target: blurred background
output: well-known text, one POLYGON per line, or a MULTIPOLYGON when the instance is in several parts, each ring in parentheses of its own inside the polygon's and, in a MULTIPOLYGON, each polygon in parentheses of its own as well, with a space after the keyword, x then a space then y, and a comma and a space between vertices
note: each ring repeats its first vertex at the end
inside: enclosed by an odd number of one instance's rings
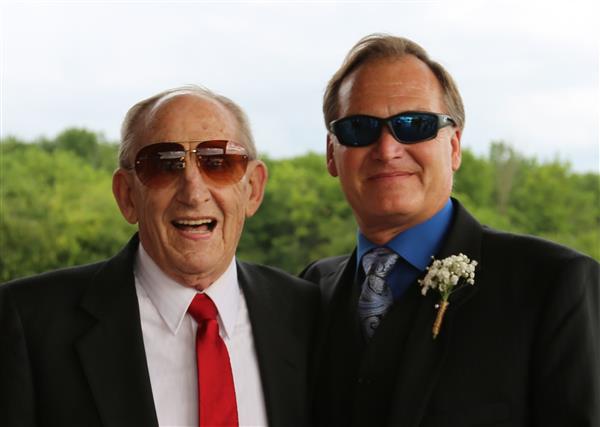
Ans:
POLYGON ((456 178, 455 195, 485 224, 563 242, 600 260, 599 77, 599 6, 594 1, 576 0, 568 2, 509 1, 291 2, 153 2, 121 1, 3 2, 0 11, 0 281, 57 268, 102 259, 115 253, 134 231, 119 215, 111 193, 111 174, 115 167, 120 124, 127 109, 138 101, 164 89, 190 83, 201 84, 238 102, 249 114, 258 147, 271 169, 266 199, 258 215, 248 221, 239 252, 240 258, 277 265, 294 273, 315 258, 347 252, 354 246, 356 225, 335 180, 327 175, 324 165, 325 130, 320 110, 324 87, 352 45, 366 33, 385 32, 408 37, 421 44, 454 75, 463 94, 468 119, 463 137, 463 164, 456 178))

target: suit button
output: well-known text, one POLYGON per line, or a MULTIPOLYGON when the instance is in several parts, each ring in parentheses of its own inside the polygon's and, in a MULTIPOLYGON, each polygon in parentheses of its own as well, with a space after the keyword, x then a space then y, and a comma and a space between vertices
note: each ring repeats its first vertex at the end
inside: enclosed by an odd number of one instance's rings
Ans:
POLYGON ((364 383, 364 379, 361 377, 360 376, 357 380, 358 384, 362 384, 364 383))

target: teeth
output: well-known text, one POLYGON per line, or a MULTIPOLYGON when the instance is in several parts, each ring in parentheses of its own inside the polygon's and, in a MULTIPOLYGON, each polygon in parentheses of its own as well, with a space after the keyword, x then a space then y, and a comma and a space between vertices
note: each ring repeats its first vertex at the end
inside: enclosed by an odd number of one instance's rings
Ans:
POLYGON ((205 224, 209 224, 213 222, 212 220, 208 219, 202 219, 200 220, 180 220, 176 221, 177 224, 187 226, 199 226, 205 224))

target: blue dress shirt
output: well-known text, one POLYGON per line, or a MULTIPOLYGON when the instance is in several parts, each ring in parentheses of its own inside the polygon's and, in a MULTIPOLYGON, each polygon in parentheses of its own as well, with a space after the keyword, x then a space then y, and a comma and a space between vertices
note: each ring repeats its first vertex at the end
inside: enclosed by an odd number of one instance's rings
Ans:
MULTIPOLYGON (((395 300, 400 298, 408 288, 425 270, 430 263, 433 255, 438 252, 452 221, 454 208, 451 200, 449 200, 441 210, 428 220, 404 231, 397 235, 390 241, 383 245, 397 253, 401 257, 387 278, 395 300)), ((369 250, 379 247, 367 239, 359 230, 357 238, 357 274, 362 270, 362 258, 369 250)))

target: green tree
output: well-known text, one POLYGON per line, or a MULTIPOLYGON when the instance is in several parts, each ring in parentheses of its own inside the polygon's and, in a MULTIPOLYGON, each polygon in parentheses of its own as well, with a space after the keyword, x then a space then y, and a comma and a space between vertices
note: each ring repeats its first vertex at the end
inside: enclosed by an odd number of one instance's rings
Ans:
MULTIPOLYGON (((106 258, 117 252, 135 230, 121 216, 112 197, 111 176, 116 166, 118 146, 85 129, 67 129, 53 139, 40 139, 30 144, 10 136, 0 141, 0 281, 106 258)), ((596 173, 579 174, 572 172, 569 164, 558 161, 540 163, 534 158, 526 158, 504 142, 491 143, 489 155, 477 156, 467 149, 463 151, 462 165, 456 175, 453 194, 484 224, 501 229, 535 235, 562 243, 600 259, 600 176, 596 173)), ((314 259, 351 252, 355 244, 356 226, 351 210, 340 189, 338 180, 328 175, 323 154, 309 153, 289 159, 266 159, 270 174, 264 201, 258 213, 247 221, 238 252, 240 258, 273 265, 295 273, 314 259)))
POLYGON ((270 173, 264 201, 257 215, 247 222, 238 253, 242 258, 277 266, 292 272, 297 272, 311 261, 322 257, 349 252, 354 244, 356 228, 351 211, 344 199, 336 179, 331 178, 326 171, 323 155, 310 153, 304 156, 283 160, 266 160, 270 173))
POLYGON ((111 194, 111 175, 107 171, 95 169, 72 152, 58 149, 52 152, 41 150, 34 144, 1 144, 0 166, 2 181, 0 188, 0 279, 4 280, 48 270, 98 260, 116 252, 135 230, 121 218, 111 194))
POLYGON ((107 142, 101 134, 94 133, 85 129, 75 128, 70 128, 58 134, 54 140, 41 139, 39 143, 42 148, 48 152, 61 151, 69 151, 81 158, 90 166, 96 169, 103 169, 112 172, 116 169, 117 161, 118 144, 107 142))
POLYGON ((493 202, 495 188, 494 187, 494 169, 489 161, 485 158, 477 157, 470 149, 463 149, 461 165, 454 178, 454 186, 453 191, 458 194, 468 197, 470 203, 476 206, 490 206, 493 202))

